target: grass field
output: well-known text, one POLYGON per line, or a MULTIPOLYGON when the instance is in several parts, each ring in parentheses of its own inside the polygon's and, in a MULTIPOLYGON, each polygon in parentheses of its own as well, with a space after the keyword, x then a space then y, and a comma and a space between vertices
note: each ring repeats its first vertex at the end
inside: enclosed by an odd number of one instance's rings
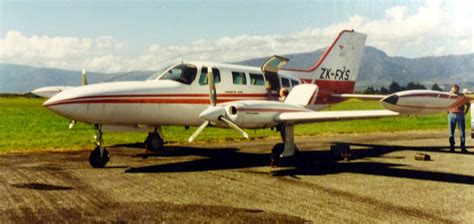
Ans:
MULTIPOLYGON (((91 125, 78 123, 72 130, 68 129, 69 121, 57 115, 42 107, 43 99, 17 98, 0 98, 0 152, 29 150, 40 149, 65 150, 89 148, 93 148, 93 140, 94 130, 91 125)), ((445 113, 426 116, 409 116, 375 119, 316 123, 296 126, 295 130, 296 136, 307 136, 328 135, 340 133, 355 133, 388 132, 414 130, 441 130, 447 128, 446 117, 445 113)), ((218 141, 243 140, 235 131, 226 129, 208 128, 198 137, 197 141, 218 141)), ((104 145, 110 145, 143 142, 147 134, 143 133, 104 133, 104 145)), ((382 109, 377 101, 370 101, 350 100, 343 103, 333 106, 327 110, 347 110, 382 109)), ((186 130, 182 127, 163 127, 166 142, 180 143, 186 142, 188 137, 194 132, 195 128, 186 130)), ((270 137, 279 137, 278 133, 268 129, 255 131, 247 130, 252 139, 262 139, 270 137)))

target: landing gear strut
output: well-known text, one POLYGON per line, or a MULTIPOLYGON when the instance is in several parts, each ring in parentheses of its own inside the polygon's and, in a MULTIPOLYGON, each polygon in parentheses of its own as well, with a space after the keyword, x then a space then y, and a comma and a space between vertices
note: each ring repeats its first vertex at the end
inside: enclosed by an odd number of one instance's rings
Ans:
POLYGON ((109 152, 102 146, 102 129, 101 131, 102 126, 103 125, 99 124, 95 126, 97 130, 95 137, 95 144, 96 146, 94 150, 90 153, 89 160, 91 166, 95 168, 102 168, 106 165, 110 158, 109 152))
POLYGON ((298 149, 294 143, 294 125, 284 125, 279 128, 282 140, 282 143, 279 143, 274 146, 271 153, 271 167, 281 165, 284 163, 289 162, 295 163, 299 162, 300 154, 298 149))
POLYGON ((163 142, 161 127, 157 127, 159 128, 155 128, 154 132, 150 132, 144 142, 146 148, 150 151, 157 151, 161 148, 162 148, 164 141, 163 142))

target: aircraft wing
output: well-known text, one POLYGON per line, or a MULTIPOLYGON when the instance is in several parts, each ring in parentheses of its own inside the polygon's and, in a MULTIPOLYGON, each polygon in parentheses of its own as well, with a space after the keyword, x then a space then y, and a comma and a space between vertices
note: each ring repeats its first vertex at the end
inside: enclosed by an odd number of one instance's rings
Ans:
POLYGON ((387 117, 391 117, 400 115, 399 113, 388 110, 360 110, 358 111, 326 111, 304 112, 285 112, 277 115, 275 119, 280 122, 285 123, 296 124, 316 122, 325 121, 348 120, 361 119, 374 118, 387 117))
POLYGON ((370 100, 380 100, 387 96, 388 95, 381 95, 363 94, 332 94, 333 97, 348 99, 353 99, 370 100))

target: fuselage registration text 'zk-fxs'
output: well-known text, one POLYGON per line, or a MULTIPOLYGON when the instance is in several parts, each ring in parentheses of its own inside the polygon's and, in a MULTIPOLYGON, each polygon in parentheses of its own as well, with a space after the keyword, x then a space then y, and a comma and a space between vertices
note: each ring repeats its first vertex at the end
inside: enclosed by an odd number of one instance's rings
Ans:
POLYGON ((322 73, 321 71, 320 79, 327 80, 349 80, 350 74, 350 70, 348 69, 344 66, 343 69, 336 69, 335 71, 331 68, 321 68, 322 73))

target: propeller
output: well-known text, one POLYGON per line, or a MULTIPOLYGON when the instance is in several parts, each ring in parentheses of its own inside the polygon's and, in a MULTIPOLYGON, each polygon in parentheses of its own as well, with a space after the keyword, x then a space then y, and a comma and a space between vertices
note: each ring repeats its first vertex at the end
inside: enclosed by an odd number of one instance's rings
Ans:
POLYGON ((84 68, 83 67, 82 72, 81 83, 83 86, 88 85, 87 76, 87 74, 84 68))
MULTIPOLYGON (((82 86, 84 86, 88 85, 87 76, 87 74, 84 68, 82 70, 81 82, 82 86)), ((75 126, 76 122, 75 120, 71 120, 70 124, 69 125, 69 129, 71 129, 75 126)))
POLYGON ((191 142, 212 122, 218 122, 220 121, 224 123, 229 127, 237 131, 242 134, 244 138, 249 138, 249 135, 243 130, 235 124, 229 119, 225 118, 226 112, 224 107, 220 105, 216 105, 217 100, 217 96, 214 77, 211 67, 207 74, 208 83, 209 89, 210 95, 209 93, 211 107, 210 106, 199 115, 202 118, 206 121, 189 137, 188 141, 191 142))

